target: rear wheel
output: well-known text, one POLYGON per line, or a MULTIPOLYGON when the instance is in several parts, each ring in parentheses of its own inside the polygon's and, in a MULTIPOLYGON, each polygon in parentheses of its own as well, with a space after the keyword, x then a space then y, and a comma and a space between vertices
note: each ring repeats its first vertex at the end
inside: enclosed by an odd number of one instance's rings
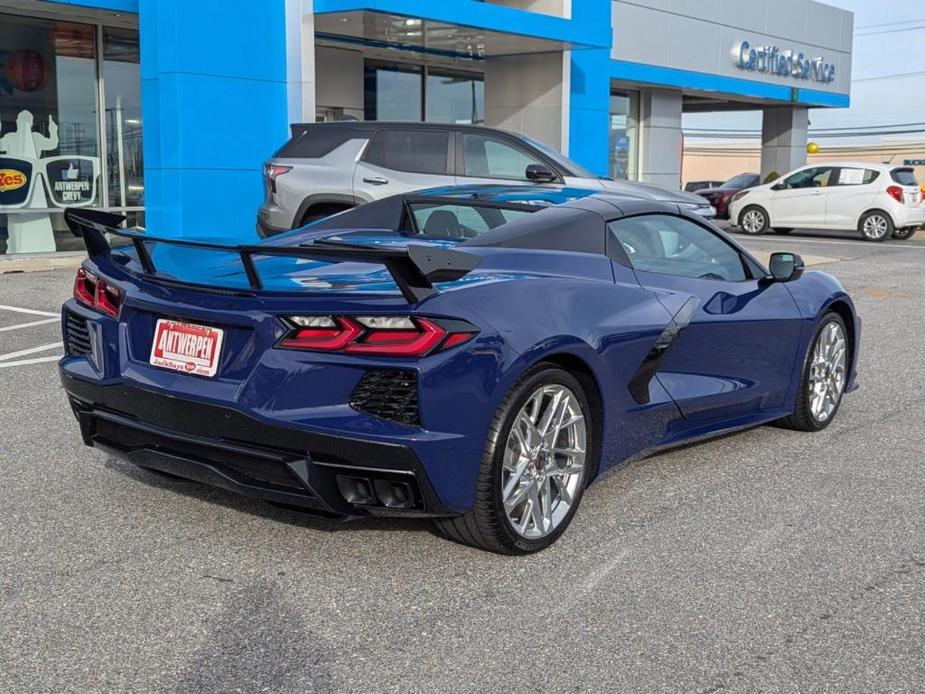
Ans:
POLYGON ((754 235, 763 234, 769 230, 769 220, 767 212, 761 207, 754 205, 745 208, 740 214, 739 221, 739 225, 743 232, 747 234, 754 235))
POLYGON ((859 221, 859 232, 864 240, 875 242, 881 242, 893 234, 894 230, 894 226, 892 220, 888 214, 879 210, 874 210, 864 214, 859 221))
POLYGON ((901 229, 895 229, 892 234, 892 238, 898 240, 907 240, 913 236, 917 231, 920 227, 906 227, 901 229))
POLYGON ((842 318, 836 312, 829 312, 821 320, 806 355, 794 413, 778 422, 784 427, 804 431, 818 431, 829 425, 834 418, 840 405, 847 383, 849 359, 849 347, 846 327, 842 318))
POLYGON ((486 550, 507 554, 527 554, 547 548, 564 532, 578 508, 593 465, 589 451, 593 451, 590 405, 579 381, 568 372, 550 365, 540 365, 526 373, 510 390, 495 415, 483 453, 474 507, 470 512, 455 518, 437 520, 438 527, 451 539, 486 550))
POLYGON ((303 216, 299 226, 302 227, 306 225, 322 219, 329 216, 352 208, 350 205, 338 203, 321 203, 316 204, 309 208, 303 216))

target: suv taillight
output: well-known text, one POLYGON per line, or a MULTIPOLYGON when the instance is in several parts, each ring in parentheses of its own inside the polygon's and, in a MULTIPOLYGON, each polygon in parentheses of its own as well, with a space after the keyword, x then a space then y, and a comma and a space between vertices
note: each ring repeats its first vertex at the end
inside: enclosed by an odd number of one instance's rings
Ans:
POLYGON ((301 350, 401 357, 421 357, 436 351, 444 350, 460 345, 474 337, 478 332, 477 328, 463 321, 403 316, 293 316, 285 319, 291 330, 278 343, 278 347, 301 350))
POLYGON ((897 202, 902 203, 904 200, 904 193, 902 188, 898 186, 892 185, 886 189, 887 194, 894 198, 897 202))
POLYGON ((81 304, 114 318, 118 317, 123 298, 121 290, 80 266, 76 274, 73 293, 75 299, 81 304))
POLYGON ((278 177, 291 171, 292 167, 276 165, 265 165, 264 169, 264 173, 267 179, 270 191, 275 195, 277 192, 277 187, 276 182, 278 177))

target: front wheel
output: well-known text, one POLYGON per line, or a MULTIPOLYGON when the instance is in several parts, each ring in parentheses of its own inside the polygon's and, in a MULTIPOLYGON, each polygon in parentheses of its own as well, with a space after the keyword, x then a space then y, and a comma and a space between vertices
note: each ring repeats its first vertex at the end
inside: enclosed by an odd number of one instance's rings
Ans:
POLYGON ((739 219, 739 225, 743 232, 750 235, 757 235, 762 234, 768 231, 770 226, 767 213, 763 208, 754 205, 745 208, 741 213, 739 219))
POLYGON ((898 240, 907 240, 913 236, 917 231, 920 227, 906 227, 901 229, 896 229, 892 234, 892 238, 898 240))
POLYGON ((893 234, 894 230, 894 226, 891 218, 884 212, 877 210, 865 213, 859 221, 859 232, 864 240, 874 242, 881 242, 893 234))
POLYGON ((474 507, 470 512, 455 518, 437 520, 438 527, 451 539, 486 550, 506 554, 528 554, 547 548, 565 531, 577 509, 590 475, 593 432, 589 402, 579 381, 568 372, 550 365, 540 365, 526 373, 508 392, 495 415, 483 453, 474 507))
POLYGON ((794 413, 779 422, 783 427, 803 431, 819 431, 830 424, 838 410, 847 384, 849 359, 848 333, 843 319, 836 312, 828 312, 820 322, 805 358, 794 413))

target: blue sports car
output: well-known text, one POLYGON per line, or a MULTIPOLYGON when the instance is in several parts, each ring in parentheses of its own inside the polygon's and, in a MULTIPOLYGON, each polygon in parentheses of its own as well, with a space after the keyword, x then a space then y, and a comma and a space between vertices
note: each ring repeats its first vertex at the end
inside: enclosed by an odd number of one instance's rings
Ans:
POLYGON ((491 551, 522 555, 548 547, 567 529, 587 485, 616 464, 666 447, 769 422, 804 431, 823 430, 835 417, 844 393, 854 389, 860 326, 852 301, 836 279, 821 272, 805 272, 799 255, 774 253, 767 268, 713 225, 675 206, 597 191, 549 187, 449 187, 386 198, 251 246, 159 238, 118 228, 122 218, 97 211, 68 210, 67 221, 89 250, 61 317, 67 354, 60 363, 61 377, 85 443, 155 471, 214 485, 284 506, 342 518, 373 516, 429 516, 452 539, 491 551))

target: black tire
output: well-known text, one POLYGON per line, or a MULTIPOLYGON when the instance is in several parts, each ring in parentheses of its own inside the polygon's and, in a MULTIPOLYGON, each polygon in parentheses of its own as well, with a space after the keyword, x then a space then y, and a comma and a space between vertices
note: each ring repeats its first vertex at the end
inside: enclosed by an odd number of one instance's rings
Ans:
POLYGON ((744 208, 740 213, 738 221, 738 225, 742 232, 749 235, 759 235, 768 232, 770 228, 770 220, 767 212, 763 207, 756 205, 751 205, 744 208))
POLYGON ((590 404, 581 383, 571 374, 551 364, 542 363, 527 371, 508 391, 493 418, 483 450, 474 506, 468 513, 457 517, 437 520, 436 524, 443 534, 457 542, 500 554, 523 555, 540 551, 554 543, 567 528, 580 504, 584 489, 593 475, 595 464, 594 456, 598 449, 590 404), (585 419, 587 441, 584 473, 567 514, 550 534, 535 540, 528 539, 517 533, 504 510, 501 494, 503 454, 514 421, 529 398, 539 387, 554 384, 565 386, 576 396, 585 419))
POLYGON ((830 323, 835 322, 840 325, 846 337, 846 360, 847 370, 850 370, 852 354, 848 331, 843 320, 840 315, 834 312, 827 312, 818 324, 805 354, 794 412, 793 414, 776 422, 782 427, 799 431, 813 432, 820 431, 828 426, 834 419, 840 407, 844 394, 844 389, 840 395, 834 409, 830 415, 823 421, 817 420, 811 411, 809 394, 810 390, 810 369, 814 350, 822 332, 830 323))
POLYGON ((790 234, 793 230, 793 228, 778 228, 776 227, 772 229, 775 234, 785 235, 790 234))
POLYGON ((907 240, 910 238, 918 231, 919 227, 906 227, 901 229, 895 229, 892 234, 892 238, 898 240, 907 240))
POLYGON ((892 219, 889 214, 881 210, 871 210, 862 215, 859 221, 858 230, 861 236, 865 241, 876 242, 882 242, 894 234, 895 228, 892 219), (876 224, 877 230, 874 231, 872 223, 869 228, 869 222, 876 219, 881 221, 876 224))
POLYGON ((327 217, 353 208, 350 205, 337 203, 325 203, 323 204, 316 204, 307 210, 297 228, 300 228, 312 223, 318 221, 327 217))

